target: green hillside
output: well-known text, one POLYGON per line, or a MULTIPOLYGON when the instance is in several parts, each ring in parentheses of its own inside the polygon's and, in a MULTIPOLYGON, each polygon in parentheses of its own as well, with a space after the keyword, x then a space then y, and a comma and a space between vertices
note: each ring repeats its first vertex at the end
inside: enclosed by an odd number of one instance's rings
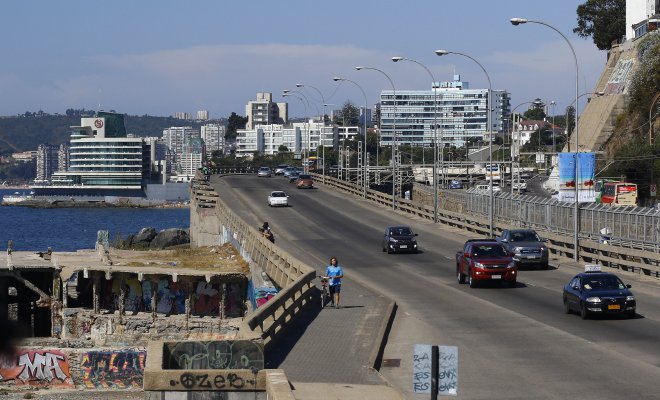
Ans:
MULTIPOLYGON (((20 151, 35 150, 39 144, 46 143, 57 145, 68 142, 70 126, 80 125, 80 116, 54 115, 40 115, 36 116, 22 116, 0 117, 0 156, 20 151)), ((142 116, 133 116, 125 115, 126 132, 142 136, 162 136, 162 130, 172 126, 189 126, 198 127, 202 124, 191 121, 184 121, 170 117, 142 116)))

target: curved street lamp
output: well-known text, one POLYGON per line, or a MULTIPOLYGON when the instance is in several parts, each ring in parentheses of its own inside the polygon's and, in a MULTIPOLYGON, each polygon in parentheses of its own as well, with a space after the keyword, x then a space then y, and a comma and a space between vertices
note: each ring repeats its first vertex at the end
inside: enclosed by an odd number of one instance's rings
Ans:
MULTIPOLYGON (((307 135, 307 142, 305 147, 303 150, 303 154, 307 153, 307 157, 309 157, 310 134, 309 131, 309 119, 308 108, 309 102, 306 97, 303 93, 299 91, 283 90, 282 96, 286 97, 290 96, 299 99, 303 105, 305 109, 305 128, 307 135)), ((305 172, 308 172, 308 165, 304 164, 303 167, 305 172)))
MULTIPOLYGON (((494 204, 493 181, 493 176, 492 171, 493 167, 492 152, 492 144, 493 140, 492 135, 491 112, 492 102, 492 84, 489 75, 481 63, 480 63, 474 58, 466 54, 458 52, 443 50, 435 50, 435 55, 442 56, 449 54, 459 55, 470 59, 476 63, 483 71, 488 81, 489 87, 486 111, 487 109, 487 128, 489 143, 489 163, 491 174, 489 194, 489 229, 490 237, 494 237, 494 204)), ((467 148, 466 153, 467 155, 467 148)))
MULTIPOLYGON (((393 100, 394 109, 393 116, 393 123, 392 146, 392 207, 394 211, 396 208, 396 142, 396 90, 393 82, 389 75, 383 71, 377 68, 371 67, 357 66, 355 67, 357 71, 366 70, 373 70, 378 72, 385 76, 392 86, 394 99, 393 100)), ((382 113, 382 107, 381 110, 382 113)))
POLYGON ((516 26, 527 23, 534 23, 546 26, 559 34, 567 43, 573 55, 575 67, 575 141, 576 145, 575 168, 575 177, 576 181, 575 190, 574 223, 574 260, 579 262, 579 229, 580 225, 579 216, 579 186, 577 183, 579 172, 579 139, 578 116, 579 70, 577 57, 574 49, 567 37, 560 31, 551 25, 543 22, 521 18, 511 18, 510 21, 512 25, 516 26))
POLYGON ((363 192, 363 197, 366 198, 367 196, 367 189, 369 181, 367 157, 367 123, 366 112, 368 105, 367 97, 365 92, 361 86, 356 82, 352 80, 340 77, 333 77, 334 82, 342 82, 346 81, 351 83, 359 88, 363 95, 365 103, 364 120, 364 135, 363 164, 363 185, 364 183, 363 192))
POLYGON ((298 83, 295 87, 302 88, 308 87, 315 90, 319 95, 321 99, 323 106, 323 114, 321 117, 322 122, 322 126, 320 130, 321 131, 319 137, 321 142, 322 150, 322 183, 326 184, 325 183, 325 125, 326 127, 325 121, 325 117, 326 113, 325 109, 326 105, 325 99, 321 91, 317 88, 311 85, 307 85, 298 83))
MULTIPOLYGON (((434 153, 433 171, 434 201, 434 216, 433 221, 437 224, 438 216, 438 175, 437 171, 438 153, 437 120, 437 90, 433 86, 436 82, 435 78, 430 69, 420 62, 406 57, 394 56, 396 57, 392 57, 392 61, 396 63, 403 60, 412 62, 422 67, 428 73, 431 78, 434 97, 434 135, 433 139, 434 153)), ((444 164, 444 157, 442 154, 441 165, 444 164)), ((442 132, 441 134, 441 144, 442 142, 442 132)), ((443 178, 444 180, 444 173, 443 178)))

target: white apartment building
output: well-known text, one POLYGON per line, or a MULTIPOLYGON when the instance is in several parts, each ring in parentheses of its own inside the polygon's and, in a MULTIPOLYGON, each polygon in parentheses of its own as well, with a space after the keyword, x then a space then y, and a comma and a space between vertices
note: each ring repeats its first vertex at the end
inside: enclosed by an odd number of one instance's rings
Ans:
POLYGON ((208 120, 209 118, 209 111, 207 110, 198 110, 196 114, 197 120, 208 120))
POLYGON ((70 162, 69 149, 69 144, 64 143, 59 146, 58 151, 58 165, 57 172, 63 172, 67 170, 69 166, 70 162))
POLYGON ((204 141, 206 148, 207 153, 210 155, 215 151, 223 151, 225 140, 224 138, 225 134, 225 126, 220 124, 206 124, 201 127, 201 137, 204 141))
POLYGON ((192 118, 191 114, 187 112, 175 112, 173 116, 174 118, 184 120, 191 120, 192 118))
POLYGON ((274 103, 272 100, 272 93, 263 92, 257 93, 257 97, 256 101, 249 101, 246 106, 246 110, 245 115, 247 116, 248 120, 246 124, 246 129, 252 129, 258 125, 281 124, 286 124, 288 119, 288 103, 274 103))
POLYGON ((54 172, 58 171, 58 153, 59 147, 55 145, 45 144, 40 144, 37 149, 36 170, 36 177, 35 181, 40 182, 48 181, 54 172))
MULTIPOLYGON (((459 147, 464 146, 468 139, 473 138, 488 140, 487 118, 488 114, 488 89, 469 89, 469 83, 460 81, 460 75, 455 75, 453 82, 441 82, 433 85, 432 90, 424 91, 396 90, 396 107, 393 91, 381 91, 381 108, 380 146, 392 145, 394 127, 396 126, 396 144, 407 144, 415 146, 432 146, 434 138, 434 118, 437 118, 437 127, 438 142, 459 147)), ((504 122, 509 113, 510 105, 509 94, 503 90, 493 90, 493 100, 491 115, 491 130, 493 137, 504 131, 504 122)))
MULTIPOLYGON (((290 152, 301 153, 315 150, 322 145, 326 147, 336 148, 339 140, 339 129, 335 126, 324 125, 324 122, 311 121, 294 123, 288 127, 279 124, 259 125, 254 129, 237 130, 236 147, 236 157, 247 157, 252 156, 254 152, 270 155, 276 154, 281 145, 285 145, 290 152)), ((348 138, 353 131, 357 131, 357 127, 346 127, 345 134, 348 138)))
POLYGON ((163 134, 162 137, 170 153, 170 157, 175 166, 178 163, 184 150, 184 145, 189 142, 190 139, 194 137, 200 138, 200 131, 189 126, 182 126, 180 127, 171 127, 163 130, 163 134))
POLYGON ((193 177, 199 168, 201 168, 205 159, 206 154, 204 142, 200 137, 191 137, 184 146, 184 149, 180 159, 179 166, 177 170, 179 175, 183 175, 189 177, 193 177))

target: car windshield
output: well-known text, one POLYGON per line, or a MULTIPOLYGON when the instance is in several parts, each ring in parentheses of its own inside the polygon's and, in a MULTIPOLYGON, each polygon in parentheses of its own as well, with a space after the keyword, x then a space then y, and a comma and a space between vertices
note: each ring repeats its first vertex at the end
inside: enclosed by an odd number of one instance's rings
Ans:
POLYGON ((615 276, 601 276, 592 278, 588 277, 582 279, 582 285, 585 290, 616 290, 625 289, 625 286, 621 280, 615 276))
POLYGON ((538 236, 535 232, 531 231, 517 231, 515 232, 511 232, 511 236, 510 241, 513 242, 531 242, 540 241, 539 237, 538 236))
POLYGON ((300 175, 299 178, 302 179, 312 179, 311 176, 312 175, 300 175))
POLYGON ((395 228, 390 228, 390 235, 395 236, 408 236, 412 235, 412 232, 410 228, 406 227, 397 227, 395 228))
POLYGON ((502 257, 507 256, 507 252, 502 246, 498 245, 478 245, 473 247, 473 251, 475 256, 480 257, 502 257))
POLYGON ((271 197, 286 197, 286 194, 283 192, 272 192, 271 195, 271 197))
POLYGON ((270 169, 267 167, 262 167, 261 166, 260 171, 267 171, 270 169))

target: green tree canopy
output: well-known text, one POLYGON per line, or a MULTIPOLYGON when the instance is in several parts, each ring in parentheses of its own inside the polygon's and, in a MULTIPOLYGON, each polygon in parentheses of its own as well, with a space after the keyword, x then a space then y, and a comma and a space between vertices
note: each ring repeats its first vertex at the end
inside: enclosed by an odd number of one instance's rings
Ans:
POLYGON ((334 123, 341 126, 353 126, 358 125, 359 121, 359 108, 353 104, 349 101, 346 101, 339 112, 334 115, 334 123))
POLYGON ((592 37, 595 45, 601 50, 608 50, 612 47, 612 42, 619 39, 625 35, 625 20, 626 0, 588 0, 577 7, 577 27, 572 30, 582 38, 592 37))
POLYGON ((226 131, 225 136, 226 139, 236 139, 237 129, 244 129, 248 121, 248 117, 245 117, 238 115, 233 111, 228 118, 228 122, 226 131))

